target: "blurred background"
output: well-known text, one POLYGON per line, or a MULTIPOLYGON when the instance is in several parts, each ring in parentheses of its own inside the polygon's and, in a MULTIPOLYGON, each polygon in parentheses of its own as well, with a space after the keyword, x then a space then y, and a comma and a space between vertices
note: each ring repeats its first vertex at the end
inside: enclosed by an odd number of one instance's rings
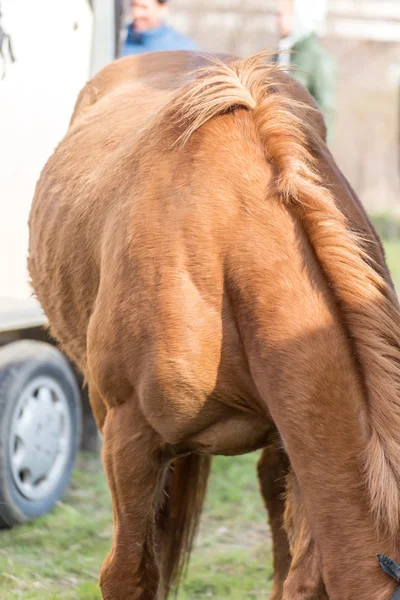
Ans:
MULTIPOLYGON (((400 126, 400 0, 328 0, 328 14, 326 22, 320 30, 320 39, 336 61, 338 80, 336 106, 336 120, 331 147, 339 166, 354 187, 370 214, 377 216, 395 215, 396 222, 400 214, 400 164, 399 160, 400 126)), ((264 48, 276 48, 278 44, 276 17, 277 0, 209 0, 205 3, 191 0, 173 0, 170 10, 170 21, 180 30, 187 33, 205 50, 246 56, 264 48)))
MULTIPOLYGON (((116 55, 134 52, 139 34, 131 31, 132 0, 0 0, 0 113, 0 433, 0 541, 0 599, 100 600, 97 578, 101 562, 109 550, 112 530, 112 515, 109 495, 99 455, 99 446, 85 392, 64 389, 65 420, 69 434, 61 431, 56 446, 49 448, 59 462, 61 438, 69 467, 56 470, 51 460, 36 482, 29 480, 30 466, 42 467, 34 453, 25 456, 21 451, 38 419, 29 416, 37 398, 47 397, 42 387, 25 401, 26 388, 36 381, 32 356, 37 350, 14 344, 44 342, 57 352, 45 329, 46 319, 31 295, 26 270, 28 238, 27 219, 35 185, 41 169, 65 132, 77 94, 91 74, 116 55), (81 443, 70 486, 65 494, 70 478, 83 421, 81 443), (83 419, 70 408, 74 405, 83 407, 83 419), (24 460, 24 469, 14 467, 24 460)), ((361 199, 384 242, 389 266, 398 289, 400 285, 400 0, 327 0, 327 13, 317 32, 322 47, 330 54, 337 73, 334 98, 335 120, 329 144, 338 164, 361 199)), ((270 538, 256 476, 257 453, 241 457, 214 459, 205 513, 188 576, 178 596, 179 600, 266 600, 270 588, 272 571, 270 538)), ((244 57, 262 49, 277 50, 280 43, 277 15, 279 0, 169 0, 166 22, 177 33, 179 44, 194 44, 203 51, 229 53, 244 57)), ((65 362, 62 368, 71 374, 73 367, 65 362)), ((308 5, 317 9, 322 0, 315 0, 308 5)), ((81 384, 79 374, 73 373, 77 383, 81 384)))

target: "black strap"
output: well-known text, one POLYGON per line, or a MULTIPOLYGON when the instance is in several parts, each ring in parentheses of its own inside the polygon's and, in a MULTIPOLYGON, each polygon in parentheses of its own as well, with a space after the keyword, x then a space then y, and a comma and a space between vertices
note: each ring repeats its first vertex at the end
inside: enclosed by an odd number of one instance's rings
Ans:
MULTIPOLYGON (((400 565, 391 559, 383 555, 378 554, 377 556, 381 567, 384 572, 389 576, 393 578, 396 582, 400 583, 400 565)), ((400 586, 394 594, 390 600, 400 600, 400 586)))
POLYGON ((381 567, 384 572, 391 577, 400 584, 400 565, 391 559, 383 555, 379 554, 377 556, 381 567))

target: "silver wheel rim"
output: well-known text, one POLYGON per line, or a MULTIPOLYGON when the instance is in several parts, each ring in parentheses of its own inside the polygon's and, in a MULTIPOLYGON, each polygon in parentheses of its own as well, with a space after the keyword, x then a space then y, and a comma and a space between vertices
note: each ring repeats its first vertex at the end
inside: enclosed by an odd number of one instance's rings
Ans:
POLYGON ((57 486, 63 474, 69 459, 72 442, 72 421, 66 394, 57 381, 49 377, 37 377, 26 386, 18 399, 12 416, 11 433, 9 440, 9 457, 13 480, 20 493, 28 500, 40 500, 51 494, 57 486))

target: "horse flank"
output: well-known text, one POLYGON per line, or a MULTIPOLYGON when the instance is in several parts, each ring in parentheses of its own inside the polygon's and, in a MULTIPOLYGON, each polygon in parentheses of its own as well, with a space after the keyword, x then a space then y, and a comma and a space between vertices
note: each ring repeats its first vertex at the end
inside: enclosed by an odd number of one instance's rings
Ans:
POLYGON ((360 237, 350 229, 345 216, 336 205, 333 195, 323 184, 318 173, 316 161, 309 148, 313 144, 322 142, 307 116, 313 109, 283 94, 272 81, 271 75, 277 68, 267 64, 265 54, 260 54, 250 59, 237 61, 228 66, 216 59, 193 74, 194 78, 161 113, 160 119, 178 132, 175 144, 183 144, 207 121, 237 108, 245 108, 252 112, 255 126, 266 157, 277 169, 276 189, 283 202, 290 203, 303 225, 340 308, 343 320, 358 357, 366 388, 365 474, 372 512, 378 525, 392 536, 397 534, 400 521, 400 313, 396 295, 386 280, 376 271, 360 237))

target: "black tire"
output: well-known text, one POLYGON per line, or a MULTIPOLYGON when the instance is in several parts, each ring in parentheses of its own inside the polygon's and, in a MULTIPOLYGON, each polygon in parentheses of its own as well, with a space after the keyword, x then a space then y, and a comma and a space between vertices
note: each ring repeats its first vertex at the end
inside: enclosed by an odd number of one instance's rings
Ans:
MULTIPOLYGON (((70 480, 80 440, 82 420, 80 394, 75 376, 68 362, 58 349, 46 343, 34 341, 18 341, 0 348, 0 528, 7 528, 32 520, 49 512, 57 501, 62 498, 70 480), (12 426, 15 422, 18 404, 24 391, 36 381, 52 381, 62 393, 63 409, 67 414, 68 432, 62 453, 62 460, 59 468, 52 477, 49 492, 45 497, 33 498, 23 493, 19 487, 12 463, 12 426)), ((34 433, 34 440, 40 440, 40 434, 34 433)), ((40 463, 42 454, 38 453, 36 458, 40 463)), ((57 438, 53 431, 52 440, 57 438)))

